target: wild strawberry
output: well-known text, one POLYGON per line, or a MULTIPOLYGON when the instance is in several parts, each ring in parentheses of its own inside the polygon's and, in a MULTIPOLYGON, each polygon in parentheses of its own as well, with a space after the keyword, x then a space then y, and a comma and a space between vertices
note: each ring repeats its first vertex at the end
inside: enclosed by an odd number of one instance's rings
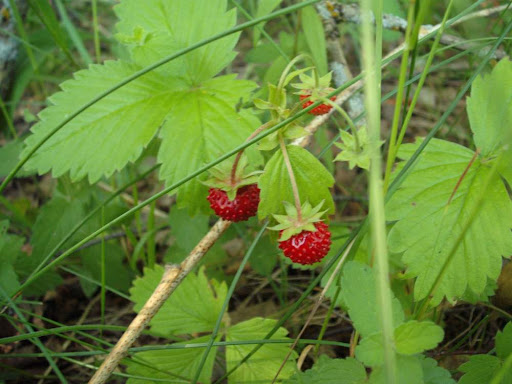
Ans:
POLYGON ((224 162, 210 170, 211 177, 203 183, 210 187, 207 199, 211 207, 218 216, 226 220, 237 222, 246 220, 256 214, 258 209, 260 189, 257 186, 258 177, 261 171, 246 172, 248 165, 248 161, 245 155, 239 155, 231 162, 224 162))
MULTIPOLYGON (((321 104, 316 107, 312 109, 308 112, 309 114, 318 115, 322 115, 327 113, 332 109, 332 105, 326 104, 321 104)), ((315 102, 308 98, 312 95, 304 94, 300 94, 302 95, 299 95, 301 101, 305 99, 309 100, 303 102, 302 107, 304 109, 308 107, 314 103, 315 102)), ((335 96, 334 96, 329 99, 335 102, 336 98, 335 96)))
MULTIPOLYGON (((330 73, 322 77, 318 77, 316 74, 312 77, 302 73, 299 76, 301 82, 299 83, 292 84, 293 87, 300 90, 295 94, 298 94, 301 102, 303 110, 319 100, 325 99, 334 89, 329 87, 331 80, 332 74, 330 73)), ((322 115, 327 113, 332 109, 332 105, 323 103, 307 112, 314 115, 322 115)), ((333 101, 337 98, 333 96, 329 99, 333 101)))
POLYGON ((260 199, 259 195, 260 191, 256 183, 239 188, 236 192, 236 197, 232 200, 229 199, 227 192, 218 188, 210 188, 208 197, 207 198, 211 207, 218 216, 226 220, 236 222, 248 220, 251 217, 256 215, 260 199))
POLYGON ((296 207, 288 202, 284 202, 287 215, 273 215, 279 224, 269 229, 280 231, 279 238, 279 247, 283 252, 286 257, 290 258, 293 262, 305 265, 312 264, 320 261, 329 251, 331 242, 331 235, 326 224, 322 221, 321 217, 325 214, 325 211, 320 211, 323 202, 313 208, 309 202, 304 203, 300 208, 300 214, 296 207))
MULTIPOLYGON (((313 231, 304 230, 298 234, 294 235, 288 239, 279 243, 279 247, 283 252, 286 257, 290 258, 293 262, 305 265, 313 264, 322 260, 329 251, 331 243, 331 235, 327 225, 323 222, 318 222, 314 224, 316 230, 313 231)), ((281 231, 280 236, 281 236, 283 231, 281 231)))

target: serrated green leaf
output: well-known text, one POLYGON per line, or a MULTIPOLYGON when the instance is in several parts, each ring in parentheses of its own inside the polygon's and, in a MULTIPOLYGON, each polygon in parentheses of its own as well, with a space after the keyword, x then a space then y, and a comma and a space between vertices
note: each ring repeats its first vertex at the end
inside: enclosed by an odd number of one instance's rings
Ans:
POLYGON ((503 59, 494 67, 491 73, 486 75, 477 77, 472 85, 471 91, 471 95, 467 100, 467 111, 476 146, 481 150, 481 154, 485 158, 495 155, 500 151, 505 143, 504 140, 511 140, 511 135, 510 128, 512 125, 512 108, 510 108, 512 101, 512 62, 507 59, 503 59))
MULTIPOLYGON (((373 270, 368 266, 354 261, 350 261, 344 266, 341 281, 341 297, 348 309, 348 312, 355 328, 364 337, 375 333, 380 330, 380 324, 378 320, 377 306, 377 291, 374 274, 373 270)), ((392 309, 393 323, 395 327, 403 323, 404 319, 404 315, 399 301, 392 295, 392 309)))
POLYGON ((512 352, 512 322, 508 322, 502 332, 500 331, 497 332, 495 337, 496 351, 497 356, 502 359, 506 359, 512 352))
POLYGON ((436 360, 429 358, 423 358, 421 361, 423 373, 424 384, 455 384, 455 382, 452 378, 450 372, 442 367, 438 366, 436 360))
MULTIPOLYGON (((55 178, 69 171, 72 179, 77 180, 87 176, 90 182, 94 182, 104 175, 108 176, 139 157, 143 149, 154 136, 158 128, 163 122, 173 98, 172 93, 179 85, 173 80, 151 72, 135 80, 96 103, 73 120, 49 139, 30 159, 26 165, 27 170, 34 169, 41 173, 47 172, 51 169, 55 178)), ((30 129, 34 133, 25 140, 26 147, 21 156, 24 156, 52 129, 79 106, 88 102, 99 94, 138 70, 137 66, 119 61, 108 61, 103 65, 92 65, 87 69, 75 73, 75 78, 60 84, 63 91, 53 95, 50 100, 54 105, 47 108, 39 114, 40 121, 30 129)))
POLYGON ((366 371, 363 365, 358 361, 353 358, 339 359, 331 359, 324 355, 321 355, 319 359, 312 368, 304 372, 297 373, 292 377, 284 382, 284 384, 361 384, 367 381, 366 371))
POLYGON ((326 43, 325 39, 325 35, 322 22, 319 16, 316 12, 313 6, 303 7, 301 11, 301 16, 302 26, 307 44, 312 55, 316 67, 320 76, 324 75, 328 72, 326 43))
POLYGON ((423 352, 423 351, 435 348, 442 340, 444 336, 443 329, 434 323, 427 321, 420 322, 413 320, 411 320, 397 327, 394 332, 395 344, 397 352, 406 355, 411 355, 423 352))
POLYGON ((478 384, 489 383, 494 375, 501 367, 501 362, 499 358, 489 355, 474 355, 476 356, 471 356, 468 362, 463 364, 459 368, 460 371, 465 373, 458 382, 460 384, 478 384))
MULTIPOLYGON (((266 344, 259 349, 255 354, 228 377, 228 383, 253 383, 271 382, 289 350, 289 345, 283 344, 266 344)), ((274 327, 276 320, 266 319, 256 317, 235 325, 229 328, 226 335, 226 341, 258 340, 263 339, 270 330, 274 327)), ((226 347, 227 370, 230 370, 242 360, 254 347, 253 345, 234 345, 226 347)), ((296 355, 292 354, 279 375, 279 379, 285 379, 291 376, 294 372, 294 363, 296 355)), ((270 339, 284 339, 288 332, 284 327, 279 329, 270 339)))
MULTIPOLYGON (((398 221, 389 233, 389 243, 390 251, 396 253, 404 252, 403 261, 408 267, 408 275, 417 277, 414 293, 416 301, 424 298, 432 287, 459 235, 466 225, 480 198, 486 193, 482 204, 465 234, 434 293, 433 304, 437 303, 445 296, 449 299, 462 296, 468 288, 477 294, 483 292, 489 279, 496 280, 501 269, 501 257, 512 254, 512 205, 507 191, 498 174, 490 175, 491 169, 489 162, 484 163, 477 158, 471 166, 448 204, 457 184, 473 157, 472 151, 459 145, 441 140, 433 139, 420 156, 412 170, 386 206, 387 220, 398 221), (485 192, 483 189, 487 179, 493 176, 485 192)), ((408 144, 401 147, 400 157, 407 160, 420 143, 408 144)))
MULTIPOLYGON (((183 334, 212 331, 214 327, 227 293, 227 287, 225 283, 218 283, 213 280, 209 282, 202 267, 197 274, 192 273, 187 276, 150 322, 151 331, 163 336, 168 336, 174 334, 183 334)), ((130 299, 135 303, 134 309, 137 313, 149 298, 159 283, 165 269, 157 264, 154 269, 144 268, 144 276, 135 280, 130 291, 130 299)))
MULTIPOLYGON (((334 204, 329 189, 333 184, 334 180, 332 176, 321 163, 321 162, 308 151, 300 147, 293 145, 287 145, 287 149, 297 184, 301 201, 304 204, 307 200, 314 207, 324 200, 323 208, 329 213, 334 213, 334 204)), ((260 190, 260 204, 258 210, 258 217, 261 219, 273 214, 285 214, 284 201, 292 202, 294 201, 292 189, 289 176, 287 171, 282 152, 278 150, 267 163, 258 183, 260 190)))
MULTIPOLYGON (((193 379, 201 361, 204 352, 204 348, 186 348, 182 349, 174 349, 147 351, 136 353, 134 356, 150 366, 138 364, 131 362, 128 365, 128 373, 132 375, 149 377, 156 379, 165 379, 165 383, 173 383, 180 384, 193 379)), ((210 383, 215 356, 217 351, 217 347, 213 347, 208 356, 198 379, 202 383, 210 383)), ((172 344, 175 345, 191 345, 199 343, 205 343, 209 341, 210 336, 205 336, 191 340, 172 344)), ((133 378, 129 378, 127 384, 147 384, 148 380, 142 380, 133 378)))
MULTIPOLYGON (((398 381, 394 384, 424 384, 423 377, 423 373, 421 363, 417 356, 397 356, 396 362, 397 370, 397 375, 398 381)), ((386 377, 385 371, 383 367, 378 367, 372 371, 368 384, 390 384, 386 377)))
MULTIPOLYGON (((233 105, 241 99, 246 97, 255 86, 254 82, 236 80, 233 75, 228 75, 203 82, 201 87, 193 90, 188 90, 178 94, 174 101, 169 115, 161 130, 162 143, 158 155, 158 161, 163 163, 160 169, 160 177, 165 181, 167 185, 171 185, 244 142, 253 131, 260 125, 260 121, 252 114, 245 110, 237 113, 233 105)), ((190 181, 177 190, 179 207, 188 207, 191 214, 195 214, 199 211, 210 212, 206 198, 208 188, 199 181, 207 179, 207 174, 190 181)), ((252 147, 245 151, 252 165, 257 166, 261 161, 261 155, 252 147)))
MULTIPOLYGON (((136 31, 142 31, 147 37, 138 43, 129 46, 134 61, 141 66, 146 66, 153 63, 166 56, 190 46, 199 41, 224 31, 234 26, 236 22, 236 10, 232 9, 226 12, 226 0, 175 0, 171 1, 159 0, 147 0, 143 2, 136 0, 124 0, 113 9, 120 20, 116 26, 118 31, 125 36, 131 36, 136 31)), ((203 81, 213 77, 232 61, 236 54, 233 49, 241 33, 236 33, 210 43, 187 54, 156 70, 166 75, 183 78, 191 85, 198 85, 203 81)))

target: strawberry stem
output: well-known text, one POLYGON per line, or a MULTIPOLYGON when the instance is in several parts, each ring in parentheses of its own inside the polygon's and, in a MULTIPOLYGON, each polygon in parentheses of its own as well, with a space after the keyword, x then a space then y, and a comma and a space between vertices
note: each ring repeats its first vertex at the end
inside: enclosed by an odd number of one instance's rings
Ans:
POLYGON ((292 188, 294 199, 295 206, 297 211, 297 218, 300 223, 302 220, 302 215, 300 199, 299 193, 296 181, 291 163, 288 154, 284 140, 282 136, 283 135, 279 135, 280 146, 289 176, 292 188))
MULTIPOLYGON (((235 186, 237 181, 236 178, 236 173, 238 165, 245 149, 242 149, 242 150, 238 152, 235 158, 231 171, 230 180, 231 186, 235 186)), ((275 123, 271 120, 257 128, 245 141, 246 142, 251 140, 264 130, 270 127, 275 123)))

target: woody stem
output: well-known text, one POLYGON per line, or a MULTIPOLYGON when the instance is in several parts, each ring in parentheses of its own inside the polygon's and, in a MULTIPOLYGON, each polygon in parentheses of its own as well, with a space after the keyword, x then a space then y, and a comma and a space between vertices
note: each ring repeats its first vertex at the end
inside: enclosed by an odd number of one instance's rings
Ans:
MULTIPOLYGON (((239 151, 236 156, 231 170, 231 176, 230 178, 231 184, 233 187, 236 183, 236 171, 242 155, 244 151, 244 149, 240 151, 239 151)), ((266 123, 257 128, 245 141, 246 142, 251 140, 264 130, 268 128, 273 125, 273 121, 270 121, 266 123)))
POLYGON ((302 220, 302 216, 300 198, 298 189, 295 177, 286 147, 283 137, 279 134, 279 139, 281 151, 282 151, 284 160, 289 176, 292 188, 296 210, 297 210, 297 217, 299 222, 303 221, 302 220))

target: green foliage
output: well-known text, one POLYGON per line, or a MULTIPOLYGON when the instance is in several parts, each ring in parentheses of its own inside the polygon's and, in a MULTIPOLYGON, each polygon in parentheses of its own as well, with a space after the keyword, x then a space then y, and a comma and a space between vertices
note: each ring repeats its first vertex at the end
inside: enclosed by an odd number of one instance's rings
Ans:
POLYGON ((444 333, 441 327, 429 321, 420 322, 413 320, 411 320, 397 327, 394 333, 396 348, 397 352, 406 355, 411 355, 423 352, 423 351, 435 348, 439 342, 441 342, 444 336, 444 333))
POLYGON ((16 236, 7 234, 7 230, 9 226, 9 222, 3 219, 0 223, 0 286, 5 293, 5 294, 10 296, 14 294, 20 286, 18 277, 15 271, 14 265, 17 259, 23 257, 23 253, 20 251, 23 244, 23 238, 16 236))
MULTIPOLYGON (((173 97, 172 92, 174 87, 178 87, 176 80, 166 78, 156 73, 152 72, 128 84, 95 104, 69 123, 46 142, 31 158, 26 165, 26 169, 34 169, 41 173, 47 172, 51 169, 54 177, 58 177, 69 171, 73 181, 88 176, 90 182, 96 182, 104 175, 109 176, 115 171, 136 160, 164 120, 173 97)), ((67 81, 61 84, 62 91, 49 98, 53 105, 42 111, 39 115, 40 121, 30 129, 34 133, 25 140, 27 146, 22 154, 24 156, 67 116, 80 105, 84 104, 138 70, 138 66, 120 61, 108 61, 101 65, 91 65, 88 69, 74 73, 75 79, 67 81)))
MULTIPOLYGON (((308 201, 313 207, 324 201, 323 209, 327 209, 328 213, 334 213, 334 204, 329 189, 334 183, 334 179, 317 158, 313 156, 310 152, 300 147, 293 145, 287 145, 287 149, 302 203, 308 201)), ((290 202, 294 201, 290 179, 285 164, 283 155, 281 151, 276 151, 272 157, 267 163, 258 183, 260 190, 260 204, 258 210, 258 217, 261 219, 273 214, 285 214, 284 201, 290 202)))
MULTIPOLYGON (((214 327, 227 293, 227 287, 225 283, 219 283, 214 280, 208 281, 203 268, 197 274, 192 273, 187 276, 154 317, 150 324, 151 331, 159 335, 168 336, 175 334, 182 334, 212 331, 214 327)), ((163 267, 157 265, 154 269, 144 268, 144 276, 136 279, 130 291, 130 298, 135 303, 134 310, 139 311, 153 292, 160 281, 164 271, 163 267)))
MULTIPOLYGON (((254 18, 258 18, 264 16, 270 13, 280 4, 282 0, 259 0, 257 4, 257 10, 254 18)), ((261 32, 259 28, 254 28, 253 37, 253 45, 256 46, 261 36, 261 32)), ((257 26, 264 29, 265 23, 261 23, 257 26)))
POLYGON ((297 373, 289 379, 284 382, 286 384, 358 384, 365 383, 367 379, 366 371, 363 365, 353 358, 339 359, 331 359, 324 355, 321 355, 319 359, 312 368, 304 372, 297 373))
MULTIPOLYGON (((470 357, 468 362, 463 364, 459 368, 460 371, 465 373, 459 381, 460 384, 467 384, 490 383, 491 381, 503 366, 505 360, 509 357, 512 352, 512 324, 510 321, 505 327, 502 332, 498 331, 495 338, 496 350, 496 356, 488 355, 475 355, 470 357)), ((504 384, 512 382, 512 372, 509 368, 505 375, 499 383, 504 384)))
POLYGON ((324 75, 328 72, 327 57, 327 53, 324 28, 320 17, 313 6, 309 6, 301 9, 301 20, 303 32, 310 51, 311 52, 314 64, 320 75, 324 75))
POLYGON ((512 125, 512 109, 510 105, 512 101, 512 62, 507 59, 503 59, 494 68, 490 74, 477 77, 473 83, 471 91, 471 96, 467 100, 467 110, 470 123, 474 136, 474 141, 476 146, 481 152, 481 156, 485 159, 489 159, 499 154, 507 141, 512 139, 512 134, 509 129, 512 125))
MULTIPOLYGON (((122 292, 127 292, 131 284, 131 279, 133 278, 133 274, 123 262, 124 256, 122 249, 116 244, 110 243, 105 243, 105 282, 106 286, 110 287, 122 292)), ((101 253, 100 244, 81 251, 80 256, 82 264, 82 273, 97 282, 101 282, 102 267, 101 262, 101 253)), ((85 294, 90 297, 97 289, 99 285, 91 282, 81 277, 80 282, 85 294)))
MULTIPOLYGON (((160 170, 160 177, 166 181, 166 185, 170 185, 187 176, 202 166, 244 142, 247 138, 260 124, 258 119, 246 111, 237 113, 233 107, 241 98, 245 98, 254 87, 252 82, 237 80, 230 75, 203 82, 200 88, 192 90, 186 90, 177 94, 173 100, 170 113, 161 130, 162 142, 158 156, 158 160, 162 163, 160 170)), ((178 203, 180 207, 188 206, 192 214, 199 210, 208 211, 208 204, 205 198, 208 188, 198 181, 206 179, 206 175, 187 183, 181 187, 178 193, 178 203)), ((251 164, 257 165, 261 161, 258 152, 247 150, 251 164)))
MULTIPOLYGON (((468 289, 478 294, 483 292, 489 279, 496 280, 501 269, 501 257, 509 255, 512 251, 512 205, 506 189, 498 174, 491 174, 490 164, 477 158, 468 170, 457 189, 456 186, 473 157, 472 151, 459 145, 440 140, 433 139, 419 157, 416 164, 387 205, 387 220, 398 221, 389 233, 389 246, 391 251, 397 253, 404 252, 403 260, 408 267, 408 276, 417 277, 414 293, 416 300, 426 297, 443 268, 445 271, 434 294, 433 302, 437 303, 445 296, 450 299, 461 296, 468 289), (472 221, 460 244, 455 243, 470 219, 472 221), (456 251, 449 264, 444 266, 450 252, 456 246, 456 251), (484 193, 485 197, 481 206, 476 206, 484 193), (484 187, 489 177, 493 177, 485 190, 484 187), (468 216, 478 208, 475 218, 468 216)), ((419 141, 415 144, 402 145, 399 156, 404 159, 408 159, 419 145, 419 141)))
MULTIPOLYGON (((124 0, 114 8, 119 20, 116 26, 119 32, 116 36, 120 42, 127 43, 134 62, 141 66, 146 66, 155 62, 163 57, 178 51, 213 35, 233 27, 236 21, 236 11, 232 9, 226 12, 227 0, 190 1, 186 0, 167 1, 163 0, 152 0, 141 3, 136 0, 124 0)), ((216 75, 235 58, 233 49, 239 37, 239 33, 231 35, 208 44, 185 55, 156 70, 167 77, 166 82, 171 78, 182 78, 189 86, 198 86, 204 81, 216 75)))
POLYGON ((463 364, 459 368, 460 371, 465 373, 463 377, 459 380, 459 384, 471 384, 490 383, 495 373, 499 371, 501 364, 500 359, 494 356, 488 355, 474 355, 476 356, 471 356, 468 362, 463 364))
MULTIPOLYGON (((246 111, 237 112, 234 106, 249 95, 256 86, 253 82, 236 79, 231 75, 211 79, 234 58, 233 48, 238 38, 237 33, 193 51, 129 83, 93 105, 55 134, 29 160, 26 167, 42 173, 52 170, 55 178, 69 171, 73 181, 88 176, 90 182, 95 182, 103 176, 107 176, 136 160, 161 127, 159 135, 163 140, 157 159, 162 163, 160 175, 169 186, 220 155, 242 143, 259 124, 259 120, 246 111)), ((63 90, 49 98, 53 105, 41 112, 39 123, 32 127, 33 134, 26 141, 24 156, 70 113, 146 66, 164 57, 234 25, 236 18, 235 10, 226 11, 226 0, 208 1, 206 6, 200 2, 152 0, 141 5, 137 1, 125 0, 115 8, 121 22, 117 24, 119 40, 129 47, 133 63, 109 61, 75 73, 75 79, 64 82, 61 86, 63 90)), ((207 188, 196 179, 183 186, 178 193, 179 206, 189 206, 192 214, 208 208, 204 198, 207 188)), ((250 160, 258 164, 259 156, 254 151, 250 160)))
POLYGON ((455 382, 451 377, 450 372, 442 367, 438 366, 436 361, 431 358, 423 358, 421 361, 423 373, 424 384, 454 384, 455 382))
MULTIPOLYGON (((368 266, 354 261, 350 261, 344 266, 340 284, 342 288, 341 295, 342 299, 346 306, 349 314, 354 326, 361 335, 365 337, 380 331, 380 325, 378 321, 376 290, 374 271, 368 266)), ((396 327, 403 323, 404 319, 404 315, 399 301, 393 297, 393 311, 394 326, 396 327)))
MULTIPOLYGON (((404 356, 398 355, 396 360, 397 368, 398 380, 396 384, 424 384, 422 367, 420 360, 417 356, 404 356)), ((388 384, 383 366, 381 366, 373 370, 369 380, 367 384, 388 384)))
MULTIPOLYGON (((128 365, 128 373, 137 376, 143 376, 158 379, 165 379, 167 383, 182 383, 186 380, 192 380, 199 366, 202 356, 204 352, 204 348, 185 348, 183 349, 174 349, 147 351, 137 353, 134 357, 139 361, 143 362, 144 365, 131 362, 128 365)), ((209 383, 212 373, 215 356, 217 351, 217 347, 213 347, 207 359, 199 377, 200 383, 209 383)), ((204 336, 195 339, 172 344, 173 346, 188 345, 192 346, 198 343, 205 343, 209 341, 209 336, 204 336)), ((129 378, 127 384, 146 384, 149 380, 129 378)))
MULTIPOLYGON (((18 139, 16 139, 0 147, 0 177, 4 177, 8 175, 11 170, 15 167, 18 161, 19 156, 22 151, 23 147, 23 142, 18 139)), ((19 177, 30 175, 32 173, 22 170, 16 175, 19 177)))
MULTIPOLYGON (((274 377, 289 349, 289 345, 283 344, 265 344, 254 355, 229 376, 228 383, 253 383, 270 382, 274 377)), ((276 320, 265 319, 256 317, 235 325, 229 328, 226 335, 226 341, 261 340, 269 333, 276 324, 276 320)), ((228 371, 240 362, 254 347, 253 345, 240 345, 226 346, 226 351, 227 367, 228 371)), ((294 371, 294 365, 295 353, 287 362, 279 376, 280 380, 290 377, 294 371)), ((285 328, 280 328, 270 339, 284 339, 288 332, 285 328)))

